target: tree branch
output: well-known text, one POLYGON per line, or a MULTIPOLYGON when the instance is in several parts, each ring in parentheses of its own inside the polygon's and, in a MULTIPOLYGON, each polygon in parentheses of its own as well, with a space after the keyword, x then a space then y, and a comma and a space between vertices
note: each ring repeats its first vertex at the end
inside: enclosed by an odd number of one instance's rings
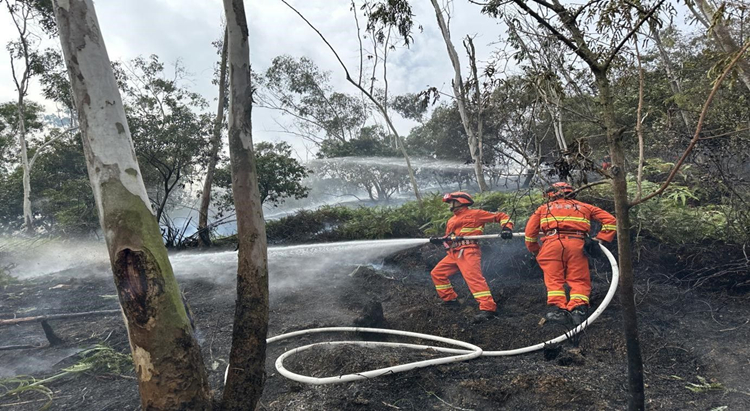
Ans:
MULTIPOLYGON (((551 25, 548 21, 532 10, 528 6, 524 0, 511 0, 523 10, 525 11, 540 24, 550 31, 553 35, 561 41, 586 62, 589 66, 599 68, 598 64, 592 55, 583 50, 570 39, 564 35, 551 25)), ((559 16, 561 11, 556 10, 548 3, 538 0, 531 0, 536 3, 554 10, 559 16)))
POLYGON ((47 141, 37 148, 34 154, 29 162, 29 169, 33 168, 33 166, 40 153, 48 146, 61 138, 66 134, 70 132, 78 129, 78 127, 73 127, 63 132, 57 136, 47 141))
POLYGON ((666 0, 660 0, 646 15, 642 16, 635 26, 631 29, 629 33, 625 35, 621 41, 610 54, 606 61, 602 66, 603 70, 606 71, 610 65, 621 49, 637 31, 654 13, 666 0))
POLYGON ((345 72, 347 80, 352 81, 350 74, 346 66, 341 59, 336 51, 321 32, 295 8, 286 1, 285 0, 281 0, 284 4, 297 14, 307 25, 315 31, 333 53, 345 72))
POLYGON ((659 189, 639 200, 631 202, 628 207, 633 207, 642 203, 660 194, 665 191, 675 177, 677 173, 686 159, 700 139, 700 135, 703 124, 709 108, 720 86, 729 73, 740 59, 745 52, 750 48, 750 40, 748 40, 742 48, 727 66, 720 77, 716 81, 705 103, 700 115, 694 136, 683 154, 673 168, 666 180, 659 189))

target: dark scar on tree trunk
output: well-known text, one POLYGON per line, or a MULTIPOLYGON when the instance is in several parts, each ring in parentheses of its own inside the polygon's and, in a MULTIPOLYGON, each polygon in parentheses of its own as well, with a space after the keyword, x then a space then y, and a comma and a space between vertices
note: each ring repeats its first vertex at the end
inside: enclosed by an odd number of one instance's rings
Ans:
POLYGON ((153 258, 148 251, 136 251, 129 249, 122 249, 117 255, 114 266, 114 277, 119 296, 120 302, 127 317, 133 321, 139 326, 145 326, 154 313, 154 299, 163 292, 163 285, 156 277, 146 274, 155 270, 153 258))

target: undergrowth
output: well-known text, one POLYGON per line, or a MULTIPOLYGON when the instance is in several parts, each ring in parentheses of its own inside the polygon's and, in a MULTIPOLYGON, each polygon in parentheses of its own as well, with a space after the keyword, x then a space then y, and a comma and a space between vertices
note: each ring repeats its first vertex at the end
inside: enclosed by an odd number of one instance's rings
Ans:
POLYGON ((80 375, 84 373, 103 374, 114 374, 118 375, 133 369, 132 358, 129 354, 123 354, 106 345, 98 344, 77 354, 81 359, 73 365, 63 369, 58 373, 42 379, 31 376, 18 376, 0 379, 0 399, 25 394, 35 393, 43 395, 48 400, 40 409, 46 409, 50 407, 54 398, 53 392, 47 385, 62 378, 80 375))

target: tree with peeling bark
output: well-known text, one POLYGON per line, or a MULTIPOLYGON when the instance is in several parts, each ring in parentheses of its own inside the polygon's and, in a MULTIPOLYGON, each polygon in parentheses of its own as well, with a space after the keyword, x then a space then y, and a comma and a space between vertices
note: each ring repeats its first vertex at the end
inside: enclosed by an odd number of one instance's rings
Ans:
POLYGON ((468 51, 472 76, 469 83, 474 90, 474 102, 476 106, 471 111, 468 85, 464 83, 461 71, 461 62, 451 39, 450 28, 450 13, 439 5, 437 0, 431 0, 436 15, 437 21, 443 37, 454 72, 454 77, 452 85, 461 120, 468 137, 468 144, 471 156, 474 163, 474 170, 480 193, 488 190, 483 168, 483 107, 480 88, 480 83, 477 77, 476 61, 473 42, 471 38, 467 36, 465 43, 468 51))
POLYGON ((224 0, 228 37, 229 92, 230 96, 229 117, 229 146, 232 175, 232 187, 237 219, 238 256, 237 291, 232 341, 227 378, 221 405, 224 410, 253 410, 260 399, 265 381, 266 340, 268 325, 268 275, 266 234, 259 190, 257 170, 253 148, 251 118, 253 88, 249 54, 249 33, 243 0, 224 0))
POLYGON ((206 174, 204 181, 199 212, 198 236, 199 244, 204 247, 211 245, 210 233, 208 229, 208 212, 211 199, 211 193, 216 166, 219 159, 218 153, 221 146, 221 140, 224 121, 224 110, 226 102, 226 73, 228 45, 227 38, 227 29, 225 27, 223 40, 221 50, 218 85, 219 89, 219 95, 217 105, 217 113, 214 123, 212 139, 210 143, 211 147, 211 152, 209 156, 206 174))
POLYGON ((210 409, 210 390, 200 348, 196 340, 147 194, 136 158, 125 112, 99 26, 92 0, 54 0, 54 6, 63 50, 78 114, 87 166, 109 254, 117 292, 124 316, 136 370, 143 409, 210 409))

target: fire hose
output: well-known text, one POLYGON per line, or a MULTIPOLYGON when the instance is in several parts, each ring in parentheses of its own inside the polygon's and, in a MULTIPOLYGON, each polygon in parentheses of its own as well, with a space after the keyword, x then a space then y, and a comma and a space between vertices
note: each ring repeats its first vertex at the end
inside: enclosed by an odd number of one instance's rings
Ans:
MULTIPOLYGON (((298 382, 317 385, 341 383, 362 380, 437 365, 465 361, 484 356, 510 356, 534 352, 549 346, 560 343, 581 332, 601 315, 613 298, 617 288, 619 273, 617 262, 611 252, 599 243, 602 251, 607 258, 612 268, 612 276, 610 286, 602 302, 586 320, 568 332, 549 340, 533 345, 509 350, 485 351, 480 347, 463 341, 426 334, 398 330, 360 327, 329 327, 309 329, 286 333, 267 339, 267 344, 303 335, 335 332, 372 333, 396 335, 434 341, 461 348, 450 348, 418 344, 364 341, 335 341, 315 343, 288 350, 276 359, 275 366, 278 372, 285 377, 298 382), (302 375, 291 371, 284 367, 284 360, 292 356, 310 349, 328 346, 333 347, 342 345, 352 345, 364 347, 376 347, 405 348, 417 350, 430 350, 452 355, 444 357, 414 362, 350 374, 321 378, 302 375)), ((475 240, 500 238, 500 235, 480 235, 463 237, 475 240)), ((513 237, 523 237, 524 233, 514 233, 513 237)), ((229 370, 228 366, 225 375, 225 382, 229 370)))

